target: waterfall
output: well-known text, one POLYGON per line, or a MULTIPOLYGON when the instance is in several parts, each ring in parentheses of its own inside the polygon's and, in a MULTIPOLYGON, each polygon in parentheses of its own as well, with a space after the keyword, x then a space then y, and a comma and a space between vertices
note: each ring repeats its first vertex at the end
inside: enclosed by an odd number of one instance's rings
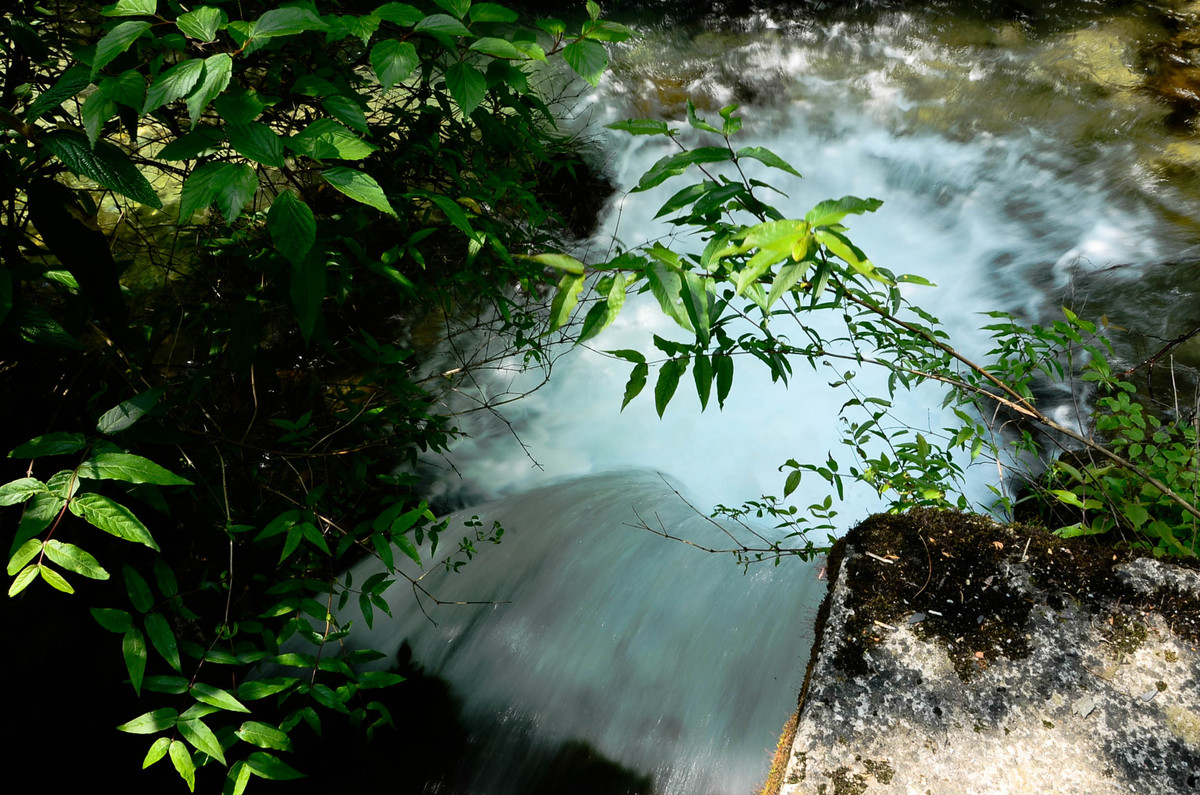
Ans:
MULTIPOLYGON (((826 387, 834 368, 798 369, 790 389, 781 389, 761 370, 739 367, 727 407, 701 414, 698 402, 682 388, 661 421, 647 395, 620 411, 628 364, 601 353, 619 347, 649 351, 651 333, 683 339, 652 303, 634 301, 594 346, 560 358, 546 387, 504 408, 504 427, 480 413, 461 422, 467 433, 431 489, 496 499, 454 517, 455 527, 473 514, 506 527, 503 544, 483 551, 457 575, 434 571, 421 582, 441 599, 495 602, 489 605, 415 608, 413 592, 398 586, 389 594, 397 619, 354 641, 394 650, 405 641, 423 666, 445 678, 461 697, 473 740, 456 793, 529 793, 565 743, 581 742, 626 769, 651 777, 659 794, 745 793, 763 778, 774 737, 798 691, 814 605, 823 589, 812 568, 793 560, 741 570, 729 560, 633 527, 640 519, 696 543, 724 544, 719 530, 701 516, 717 502, 732 505, 783 489, 777 466, 790 457, 819 462, 838 449, 837 418, 844 394, 826 387)), ((1153 332, 1180 314, 1184 299, 1143 314, 1126 300, 1132 285, 1189 256, 1194 229, 1161 209, 1167 203, 1196 204, 1177 184, 1152 177, 1164 111, 1125 82, 1120 71, 1122 36, 1103 27, 1038 37, 1013 24, 883 14, 869 24, 805 25, 760 15, 733 21, 724 32, 655 31, 617 54, 613 71, 577 111, 607 152, 606 168, 619 189, 594 239, 578 248, 583 259, 608 249, 614 237, 629 246, 671 235, 671 228, 649 220, 679 181, 646 193, 627 193, 643 171, 672 148, 662 139, 629 139, 597 125, 651 113, 678 120, 686 93, 707 113, 729 102, 742 102, 746 128, 742 144, 768 146, 805 174, 801 181, 779 172, 754 172, 789 194, 776 203, 789 216, 800 216, 820 200, 852 194, 886 201, 879 213, 849 221, 851 238, 877 263, 897 273, 919 273, 939 286, 912 289, 911 299, 940 317, 958 347, 977 357, 989 348, 980 313, 998 308, 1035 322, 1054 320, 1062 303, 1085 303, 1094 317, 1106 311, 1122 326, 1153 332)), ((528 391, 540 378, 515 360, 460 387, 487 393, 528 391)), ((905 397, 897 413, 914 427, 939 428, 941 393, 923 389, 905 397)), ((860 488, 848 495, 837 522, 846 529, 879 507, 876 496, 860 488)), ((967 493, 981 501, 994 470, 979 469, 967 493)), ((820 500, 824 492, 806 483, 792 500, 800 506, 820 500)), ((1069 395, 1049 395, 1047 409, 1073 410, 1069 395)))

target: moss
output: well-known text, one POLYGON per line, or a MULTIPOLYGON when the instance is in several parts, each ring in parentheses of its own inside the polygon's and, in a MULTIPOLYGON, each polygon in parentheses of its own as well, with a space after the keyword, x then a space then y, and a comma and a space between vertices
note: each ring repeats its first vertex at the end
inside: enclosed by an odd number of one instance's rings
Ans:
POLYGON ((833 788, 833 795, 863 795, 867 790, 867 779, 860 774, 852 773, 849 767, 841 766, 829 774, 833 788))
POLYGON ((1115 612, 1110 617, 1107 628, 1102 632, 1102 636, 1116 654, 1120 655, 1131 654, 1143 645, 1147 637, 1147 630, 1145 625, 1135 617, 1131 617, 1122 612, 1115 612))
POLYGON ((875 760, 865 759, 862 763, 867 772, 875 778, 881 784, 889 784, 893 779, 895 774, 894 770, 887 760, 875 760))

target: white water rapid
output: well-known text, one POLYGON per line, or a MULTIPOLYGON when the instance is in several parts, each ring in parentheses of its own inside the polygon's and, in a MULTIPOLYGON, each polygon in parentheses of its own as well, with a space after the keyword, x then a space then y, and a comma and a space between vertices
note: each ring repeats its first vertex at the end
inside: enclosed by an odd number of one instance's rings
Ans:
MULTIPOLYGON (((772 384, 763 370, 740 365, 726 409, 702 414, 686 379, 662 421, 655 414, 650 389, 621 413, 628 363, 580 349, 559 360, 547 386, 502 410, 512 428, 475 414, 435 488, 499 501, 463 513, 505 524, 504 543, 486 549, 457 576, 431 575, 425 582, 440 598, 503 601, 490 607, 428 607, 437 628, 424 618, 407 589, 392 589, 396 622, 381 622, 371 644, 412 645, 415 658, 454 687, 473 735, 467 774, 444 790, 476 794, 529 792, 560 742, 580 740, 621 765, 652 777, 659 795, 743 794, 763 780, 775 735, 795 702, 806 658, 807 632, 823 587, 812 566, 792 561, 743 573, 730 561, 627 526, 637 515, 699 542, 721 543, 713 528, 679 500, 655 473, 662 473, 703 511, 783 490, 778 466, 789 457, 818 462, 837 449, 837 412, 846 395, 826 388, 836 371, 798 367, 790 390, 772 384)), ((598 130, 599 124, 648 114, 678 120, 687 94, 709 115, 726 103, 741 102, 746 125, 741 143, 768 146, 803 172, 803 181, 767 169, 753 174, 789 194, 777 206, 797 218, 822 199, 852 194, 886 201, 879 213, 847 221, 852 239, 884 268, 929 277, 938 287, 913 289, 912 298, 941 318, 956 344, 974 356, 988 349, 979 312, 999 308, 1035 321, 1054 320, 1061 303, 1083 304, 1126 327, 1158 332, 1191 296, 1159 304, 1152 317, 1135 317, 1121 299, 1149 275, 1187 257, 1194 230, 1161 212, 1164 204, 1193 201, 1160 177, 1145 131, 1165 113, 1130 85, 1121 35, 1103 39, 1103 25, 1034 36, 1016 24, 959 22, 894 14, 866 24, 795 22, 758 15, 697 36, 661 29, 619 52, 613 70, 577 111, 601 142, 617 192, 596 236, 578 249, 581 257, 602 257, 614 237, 630 247, 671 233, 650 218, 680 180, 643 195, 626 192, 655 160, 673 150, 667 142, 598 130)), ((634 302, 594 348, 651 350, 651 333, 683 339, 655 306, 634 302)), ((514 364, 459 386, 484 392, 523 391, 538 381, 514 364)), ((939 428, 940 393, 931 390, 907 397, 901 414, 913 425, 939 428)), ((873 512, 879 501, 860 489, 849 495, 838 521, 843 530, 873 512)), ((969 495, 979 500, 995 470, 980 467, 969 495)), ((793 501, 805 506, 825 493, 806 485, 793 501)))

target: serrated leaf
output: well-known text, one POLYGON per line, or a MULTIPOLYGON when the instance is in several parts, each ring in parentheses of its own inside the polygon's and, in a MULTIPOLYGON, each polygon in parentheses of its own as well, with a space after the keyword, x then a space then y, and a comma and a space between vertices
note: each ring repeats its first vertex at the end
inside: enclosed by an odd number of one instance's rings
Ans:
POLYGON ((460 19, 466 15, 471 4, 471 0, 433 0, 439 6, 460 19))
POLYGON ((261 95, 253 89, 234 91, 223 94, 214 101, 215 110, 227 124, 244 124, 255 120, 265 108, 269 107, 277 102, 276 98, 261 95))
POLYGON ((81 434, 75 433, 55 432, 34 438, 17 447, 8 454, 8 458, 35 458, 73 453, 86 448, 88 444, 86 438, 81 434))
POLYGON ((192 696, 200 702, 223 710, 246 713, 251 711, 227 691, 204 683, 195 683, 191 689, 192 696))
POLYGON ((110 62, 129 48, 135 40, 150 29, 151 23, 144 21, 129 21, 118 24, 97 43, 91 70, 92 80, 110 62))
POLYGON ((362 172, 346 167, 339 166, 321 172, 321 176, 333 187, 350 198, 372 207, 390 215, 396 215, 381 187, 373 178, 362 172))
POLYGON ((393 40, 385 40, 374 46, 370 54, 371 65, 384 90, 389 90, 392 86, 405 80, 414 72, 420 61, 413 43, 393 40))
POLYGON ((287 141, 288 147, 299 153, 318 160, 326 159, 359 160, 367 157, 377 150, 376 146, 360 138, 347 128, 333 119, 318 119, 309 125, 304 130, 287 141))
POLYGON ((237 737, 250 744, 262 748, 275 750, 288 751, 292 750, 291 741, 287 734, 279 729, 264 723, 253 721, 246 721, 235 733, 237 737))
POLYGON ((276 197, 267 214, 267 229, 277 249, 292 263, 303 263, 316 240, 316 225, 314 213, 309 206, 290 191, 284 191, 276 197))
POLYGON ((434 14, 423 17, 414 27, 414 31, 449 36, 463 36, 470 35, 469 31, 459 20, 444 14, 434 14))
POLYGON ((150 85, 147 91, 145 103, 141 114, 146 115, 162 106, 187 96, 197 85, 201 79, 205 70, 205 62, 200 59, 189 59, 173 66, 161 73, 150 85))
POLYGON ((143 457, 124 453, 95 453, 84 462, 77 470, 78 475, 83 478, 115 480, 131 483, 145 483, 157 485, 192 485, 190 481, 175 474, 143 457))
POLYGON ((10 554, 24 544, 26 540, 38 535, 53 523, 59 515, 66 504, 65 500, 48 491, 36 495, 28 501, 25 507, 10 549, 10 554))
POLYGON ((144 674, 148 659, 147 648, 143 634, 139 629, 131 626, 124 634, 122 645, 123 658, 133 687, 136 693, 140 695, 144 674))
POLYGON ((199 719, 177 722, 176 728, 184 739, 195 748, 224 765, 226 764, 221 744, 211 729, 199 719))
POLYGON ((93 556, 77 546, 54 539, 47 539, 44 548, 46 557, 66 569, 91 579, 102 580, 108 580, 110 575, 93 556))
POLYGON ((258 163, 278 168, 284 167, 285 150, 284 141, 280 135, 267 125, 259 122, 252 122, 247 124, 227 126, 226 131, 231 147, 240 154, 258 163))
POLYGON ((112 435, 127 429, 153 408, 165 391, 165 387, 154 387, 127 400, 106 412, 99 419, 96 426, 97 431, 103 434, 112 435))
POLYGON ((486 79, 480 71, 472 66, 463 62, 457 62, 447 69, 445 77, 447 87, 451 96, 459 107, 464 117, 469 117, 482 101, 486 93, 486 79))
POLYGON ((505 59, 517 59, 521 58, 521 53, 509 40, 493 37, 481 37, 471 44, 468 49, 498 58, 505 59))
POLYGON ((145 769, 159 761, 167 754, 171 741, 170 737, 164 736, 156 739, 151 746, 143 760, 142 769, 145 769))
POLYGON ((182 672, 182 667, 177 642, 168 622, 164 616, 156 612, 145 615, 145 628, 151 644, 173 669, 182 672))
POLYGON ((190 37, 205 43, 214 41, 221 24, 221 10, 211 6, 203 6, 181 15, 175 20, 181 32, 190 37))
POLYGON ((86 135, 81 133, 64 130, 55 130, 41 137, 41 143, 55 155, 75 174, 92 180, 114 192, 156 209, 162 209, 162 203, 150 184, 124 152, 105 141, 99 141, 93 151, 86 135))
POLYGON ((373 11, 373 15, 385 21, 405 27, 412 27, 425 17, 425 13, 410 5, 396 2, 391 2, 380 6, 373 11))
POLYGON ((517 12, 495 3, 477 3, 470 6, 469 15, 472 22, 497 22, 508 23, 517 21, 519 17, 517 12))
POLYGON ((326 30, 327 26, 318 16, 308 9, 300 7, 289 7, 270 10, 263 14, 256 22, 253 29, 253 38, 265 38, 298 34, 307 31, 319 31, 326 30))
POLYGON ((112 17, 133 16, 155 16, 157 9, 157 0, 118 0, 114 5, 103 10, 103 15, 112 17))
POLYGON ((177 709, 167 707, 158 709, 145 713, 130 721, 117 727, 119 731, 135 734, 151 734, 168 729, 174 726, 178 717, 177 709))
POLYGON ((190 753, 184 743, 178 740, 172 740, 168 752, 171 760, 178 773, 188 786, 189 790, 194 792, 195 784, 195 765, 190 753))
POLYGON ((588 39, 580 39, 568 45, 563 50, 563 57, 571 68, 593 87, 597 86, 608 65, 608 53, 604 46, 598 42, 588 39))
POLYGON ((60 106, 65 100, 75 96, 91 84, 91 68, 80 63, 66 70, 59 78, 51 88, 40 94, 31 102, 25 114, 26 119, 30 124, 49 111, 60 106))
POLYGON ((0 506, 7 506, 22 503, 41 493, 48 492, 48 487, 40 481, 28 477, 15 480, 0 486, 0 506))
POLYGON ((201 127, 202 132, 195 131, 187 134, 170 142, 154 155, 156 159, 170 161, 192 160, 204 154, 214 152, 220 148, 221 143, 219 138, 212 134, 214 128, 206 127, 201 127))
POLYGON ((85 493, 77 496, 68 503, 71 512, 98 528, 117 537, 147 546, 156 551, 161 551, 148 530, 129 509, 99 494, 85 493))
POLYGON ((87 97, 80 109, 80 116, 90 144, 94 146, 105 123, 116 114, 116 106, 103 88, 99 88, 87 97))
POLYGON ((228 87, 232 76, 233 66, 232 57, 226 53, 219 53, 205 59, 202 80, 186 98, 190 121, 194 126, 210 103, 228 87))
POLYGON ((33 564, 29 564, 17 574, 8 591, 8 596, 12 597, 18 594, 26 588, 38 575, 40 571, 40 566, 33 564))
POLYGON ((215 202, 228 223, 232 223, 241 213, 242 209, 257 191, 258 181, 253 168, 247 165, 224 162, 205 163, 195 169, 185 182, 182 190, 180 204, 180 223, 187 223, 193 214, 215 202))

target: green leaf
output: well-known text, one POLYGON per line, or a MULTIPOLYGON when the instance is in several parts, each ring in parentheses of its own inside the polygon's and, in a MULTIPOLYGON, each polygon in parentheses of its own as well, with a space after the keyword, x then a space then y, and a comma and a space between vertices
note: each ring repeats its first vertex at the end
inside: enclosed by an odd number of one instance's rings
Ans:
POLYGON ((267 125, 259 122, 251 122, 243 125, 228 125, 226 131, 231 147, 240 154, 256 162, 277 168, 284 167, 285 149, 284 142, 280 135, 267 125))
POLYGON ((257 39, 298 34, 307 31, 322 31, 327 29, 326 24, 314 13, 306 8, 298 7, 288 7, 270 10, 263 14, 256 22, 253 29, 253 37, 257 39))
POLYGON ((332 116, 356 131, 364 135, 369 135, 369 125, 364 111, 361 105, 349 96, 341 95, 334 95, 322 99, 322 107, 332 116))
POLYGON ((142 613, 146 613, 153 607, 154 601, 150 588, 146 581, 138 572, 128 565, 123 565, 123 575, 126 586, 126 591, 135 609, 142 613))
POLYGON ((150 29, 151 23, 144 21, 129 21, 118 24, 97 43, 91 70, 91 76, 93 80, 106 65, 129 48, 134 41, 150 29))
POLYGON ((434 14, 422 18, 414 27, 414 31, 447 36, 465 36, 470 35, 470 31, 458 20, 445 14, 434 14))
POLYGON ((143 634, 139 629, 131 626, 124 634, 122 645, 123 658, 130 677, 131 685, 139 696, 148 659, 147 648, 143 634))
POLYGON ((194 792, 195 784, 195 765, 190 753, 184 743, 178 740, 172 740, 168 752, 171 760, 178 773, 188 786, 189 790, 194 792))
POLYGON ((105 123, 116 114, 116 105, 109 97, 107 91, 101 86, 87 98, 80 109, 80 115, 90 144, 94 147, 105 123))
POLYGON ((200 127, 195 131, 184 135, 168 143, 154 155, 156 159, 167 161, 191 160, 199 156, 217 151, 221 145, 221 141, 215 134, 214 128, 208 127, 200 127))
POLYGON ((608 53, 604 46, 598 42, 588 39, 580 39, 568 45, 563 50, 563 57, 571 68, 593 87, 597 86, 608 65, 608 53))
POLYGON ((194 126, 210 103, 227 88, 231 80, 233 68, 232 57, 226 53, 219 53, 205 59, 203 79, 200 83, 186 98, 190 121, 194 126))
POLYGON ((246 713, 251 711, 232 695, 225 690, 199 682, 192 685, 191 693, 197 701, 223 710, 246 713))
POLYGON ((126 611, 113 608, 91 608, 90 612, 98 623, 106 630, 117 633, 126 633, 132 626, 132 616, 126 611))
POLYGON ((468 49, 498 58, 505 59, 518 59, 523 55, 509 40, 492 37, 481 37, 471 44, 468 49))
POLYGON ((314 213, 309 206, 290 191, 284 191, 275 198, 267 215, 267 229, 278 250, 292 263, 303 263, 316 240, 316 225, 314 213))
POLYGON ((681 276, 674 270, 665 265, 656 263, 646 271, 652 294, 656 299, 664 312, 681 326, 689 331, 693 331, 686 309, 683 305, 681 292, 683 285, 681 276))
POLYGON ((464 117, 469 117, 482 101, 486 93, 486 79, 480 71, 472 66, 463 62, 458 62, 448 68, 445 76, 446 84, 451 96, 458 105, 464 117))
POLYGON ((860 214, 877 210, 883 202, 877 199, 862 199, 852 196, 845 196, 840 199, 823 201, 807 213, 804 220, 814 227, 831 225, 840 223, 848 214, 860 214))
POLYGON ((17 549, 8 562, 7 573, 10 576, 17 574, 41 552, 43 547, 43 542, 36 539, 29 539, 17 549))
POLYGON ((277 677, 268 679, 244 681, 238 686, 237 693, 240 699, 248 701, 256 700, 282 692, 295 686, 299 681, 293 678, 277 677))
POLYGON ((725 354, 717 354, 712 357, 717 383, 717 393, 719 405, 723 409, 725 401, 730 392, 733 380, 734 364, 732 356, 725 354))
POLYGON ((141 111, 144 116, 164 105, 187 96, 198 84, 205 70, 205 61, 198 59, 190 59, 179 63, 161 73, 148 88, 145 103, 141 111))
POLYGON ((687 368, 687 359, 671 359, 663 363, 655 387, 655 400, 656 410, 661 419, 666 407, 676 391, 681 377, 687 368))
POLYGON ((469 13, 470 19, 475 23, 494 22, 510 23, 516 21, 519 17, 517 12, 495 3, 477 3, 470 6, 469 13))
POLYGON ((573 273, 566 273, 560 280, 550 309, 550 331, 556 330, 567 323, 577 302, 584 283, 583 277, 573 273))
POLYGON ((720 135, 721 131, 699 117, 692 101, 689 97, 686 101, 686 116, 690 125, 694 128, 720 135))
POLYGON ((118 0, 113 6, 106 8, 102 11, 103 15, 112 17, 133 16, 155 16, 157 9, 157 0, 118 0))
POLYGON ((142 769, 146 769, 150 766, 161 760, 167 753, 171 742, 171 738, 167 736, 163 736, 156 739, 152 744, 143 761, 142 769))
POLYGON ((26 505, 11 548, 10 553, 50 526, 59 515, 66 504, 65 500, 48 491, 36 494, 26 505))
POLYGON ((326 159, 357 160, 365 158, 375 151, 378 147, 361 139, 350 130, 333 119, 324 118, 314 121, 304 130, 287 141, 288 147, 299 153, 318 160, 326 159))
POLYGON ((236 736, 247 743, 261 748, 285 751, 291 751, 292 747, 290 739, 286 733, 276 728, 264 723, 253 721, 247 721, 235 732, 236 736))
POLYGON ((200 720, 178 721, 176 728, 184 739, 196 749, 216 760, 222 765, 226 765, 226 763, 221 745, 213 731, 200 720))
POLYGON ((546 253, 535 255, 519 255, 521 259, 530 260, 549 267, 572 274, 581 275, 585 274, 585 267, 583 263, 569 255, 553 253, 546 253))
POLYGON ((46 557, 66 569, 91 579, 100 580, 108 580, 110 575, 93 556, 75 545, 48 538, 44 546, 46 557))
POLYGON ((39 493, 46 493, 48 489, 46 485, 36 479, 27 477, 15 480, 0 486, 0 506, 5 506, 17 504, 27 501, 39 493))
POLYGON ((96 428, 98 432, 108 435, 113 435, 125 430, 131 426, 152 409, 165 391, 165 387, 154 387, 133 397, 104 413, 97 422, 96 428))
POLYGON ((695 383, 702 410, 706 409, 710 396, 714 373, 710 359, 707 355, 699 354, 694 357, 693 374, 695 383))
POLYGON ((697 340, 706 349, 710 340, 710 323, 709 298, 706 279, 698 274, 691 271, 685 271, 682 275, 681 298, 689 319, 695 331, 697 340))
POLYGON ((302 337, 306 342, 310 339, 321 316, 323 303, 326 296, 326 265, 323 258, 318 256, 318 252, 314 252, 298 263, 294 263, 291 269, 290 293, 302 337))
POLYGON ((662 135, 670 137, 674 135, 674 131, 664 121, 648 119, 630 119, 609 124, 605 127, 612 129, 629 133, 633 135, 662 135))
POLYGON ((684 173, 690 165, 729 161, 734 155, 727 147, 699 147, 694 149, 676 153, 665 157, 656 162, 641 178, 635 191, 643 191, 656 186, 675 176, 684 173))
POLYGON ((181 195, 179 220, 181 224, 189 222, 194 213, 216 202, 227 222, 231 223, 239 216, 244 205, 254 196, 258 186, 258 180, 253 168, 245 164, 236 164, 225 162, 205 163, 195 169, 184 183, 181 195))
POLYGON ((214 104, 217 112, 227 124, 244 124, 255 120, 265 108, 269 107, 276 103, 277 99, 258 94, 254 89, 228 92, 222 95, 215 100, 214 104))
POLYGON ((638 362, 631 371, 631 375, 627 382, 621 407, 622 410, 635 398, 639 395, 644 388, 648 378, 648 365, 644 362, 638 362))
POLYGON ((390 215, 396 215, 379 184, 370 176, 362 172, 346 167, 339 166, 321 172, 321 176, 332 186, 340 192, 353 199, 390 215))
POLYGON ((737 150, 736 155, 737 159, 750 158, 761 162, 771 167, 782 170, 797 177, 802 176, 792 166, 769 149, 755 146, 748 146, 737 150))
POLYGON ((85 493, 76 496, 69 504, 71 512, 96 527, 117 537, 147 546, 156 551, 161 551, 148 530, 129 509, 99 494, 85 493))
POLYGON ((174 727, 178 716, 177 710, 167 707, 145 713, 130 721, 117 727, 119 731, 134 734, 152 734, 174 727))
POLYGON ((448 11, 456 17, 460 19, 466 15, 471 4, 471 0, 433 0, 437 5, 448 11))
POLYGON ((244 762, 256 776, 271 780, 292 780, 304 777, 304 775, 269 753, 261 751, 250 754, 244 762))
POLYGON ((627 280, 623 273, 619 272, 614 275, 605 302, 597 303, 588 313, 576 344, 586 341, 598 335, 605 329, 618 317, 626 299, 627 280))
POLYGON ((34 564, 30 564, 20 571, 16 576, 8 591, 8 596, 12 597, 17 595, 36 579, 40 571, 40 566, 34 564))
POLYGON ((32 123, 47 112, 60 106, 65 100, 75 96, 92 83, 90 67, 82 64, 78 64, 66 70, 51 88, 35 97, 26 110, 25 117, 28 123, 32 123))
POLYGON ((215 40, 217 32, 221 26, 222 16, 220 9, 210 6, 201 6, 194 10, 181 15, 175 20, 181 32, 190 37, 205 43, 211 42, 215 40))
POLYGON ((94 453, 77 470, 78 476, 84 478, 114 480, 132 483, 145 483, 157 485, 192 485, 191 481, 187 480, 140 456, 121 453, 94 453))
POLYGON ((153 612, 145 615, 145 628, 151 643, 163 658, 177 671, 182 672, 181 662, 176 639, 166 618, 159 613, 153 612))
POLYGON ((162 203, 150 184, 124 152, 105 141, 97 142, 94 152, 85 134, 64 130, 55 130, 41 137, 41 143, 63 162, 74 174, 87 178, 114 192, 156 209, 162 209, 162 203))
POLYGON ((380 6, 373 11, 373 15, 385 21, 405 27, 412 27, 425 18, 425 13, 410 5, 396 2, 391 2, 380 6))
POLYGON ((22 459, 67 454, 85 449, 88 445, 86 438, 81 434, 75 433, 55 432, 34 438, 19 446, 8 454, 8 457, 22 459))

